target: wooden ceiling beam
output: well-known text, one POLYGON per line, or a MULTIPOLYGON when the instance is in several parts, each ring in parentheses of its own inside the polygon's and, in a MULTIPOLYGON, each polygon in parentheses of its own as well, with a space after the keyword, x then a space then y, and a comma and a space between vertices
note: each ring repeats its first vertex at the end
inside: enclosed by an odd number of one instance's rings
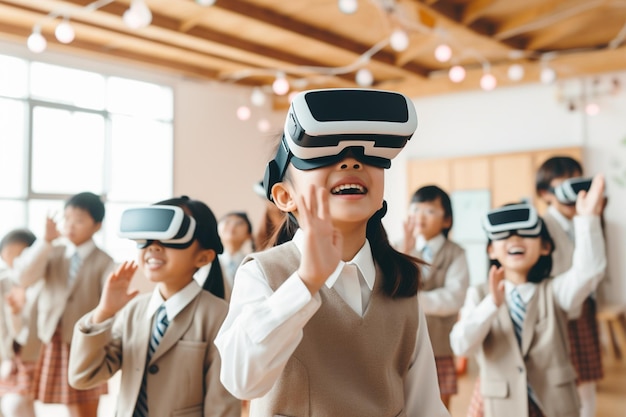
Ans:
POLYGON ((474 0, 470 2, 462 9, 460 21, 465 25, 469 25, 482 17, 489 12, 491 8, 498 0, 474 0))

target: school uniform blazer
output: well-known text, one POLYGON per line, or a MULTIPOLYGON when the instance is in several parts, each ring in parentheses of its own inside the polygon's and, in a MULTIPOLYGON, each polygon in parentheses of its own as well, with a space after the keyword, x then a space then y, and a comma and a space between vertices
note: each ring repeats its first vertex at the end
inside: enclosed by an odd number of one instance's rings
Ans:
POLYGON ((71 347, 68 376, 70 385, 78 389, 88 389, 99 385, 114 375, 118 370, 122 370, 116 417, 132 417, 145 370, 147 377, 147 398, 150 417, 182 416, 241 417, 241 402, 226 391, 219 379, 221 361, 213 341, 227 313, 227 303, 203 290, 171 321, 165 334, 150 361, 146 364, 148 345, 152 330, 146 319, 146 311, 151 294, 144 294, 131 301, 107 326, 86 326, 88 315, 80 319, 76 325, 71 347))
MULTIPOLYGON (((484 403, 485 417, 528 417, 527 384, 530 384, 538 399, 545 417, 579 417, 579 399, 576 389, 576 373, 569 359, 566 318, 565 313, 555 302, 550 278, 537 284, 535 293, 528 304, 522 331, 521 348, 518 344, 506 302, 500 306, 489 332, 476 356, 480 371, 480 385, 484 403)), ((481 285, 478 290, 484 298, 488 293, 487 285, 481 285)))
POLYGON ((105 280, 114 267, 113 259, 98 247, 94 248, 82 262, 72 286, 68 287, 68 281, 70 261, 66 256, 66 245, 54 245, 42 242, 24 250, 28 253, 28 263, 17 270, 17 278, 22 285, 29 286, 43 278, 44 284, 39 295, 37 305, 38 312, 37 325, 37 332, 41 341, 45 343, 49 343, 58 325, 61 324, 61 336, 64 343, 71 343, 74 325, 78 319, 96 306, 99 302, 105 280))

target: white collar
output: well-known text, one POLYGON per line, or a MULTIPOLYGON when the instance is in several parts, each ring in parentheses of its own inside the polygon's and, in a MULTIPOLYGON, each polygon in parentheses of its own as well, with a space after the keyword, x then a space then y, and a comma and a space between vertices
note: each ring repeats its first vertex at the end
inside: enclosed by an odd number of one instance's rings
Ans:
POLYGON ((72 257, 77 252, 81 260, 84 260, 96 247, 95 243, 93 239, 90 239, 79 246, 75 246, 71 243, 67 245, 66 254, 68 258, 72 257))
POLYGON ((421 251, 427 244, 431 250, 433 257, 438 253, 445 243, 446 239, 442 232, 431 239, 427 241, 422 235, 419 235, 416 241, 416 250, 421 251))
MULTIPOLYGON (((337 281, 346 263, 350 263, 356 265, 362 277, 370 290, 372 290, 374 286, 376 274, 376 270, 369 241, 366 239, 364 244, 353 259, 347 262, 341 261, 338 264, 336 269, 328 278, 325 283, 328 288, 332 288, 337 281)), ((302 230, 298 228, 292 240, 300 252, 302 254, 303 240, 304 238, 302 230)))
POLYGON ((507 300, 511 300, 511 293, 514 288, 516 288, 521 298, 525 304, 528 304, 532 298, 535 292, 536 288, 536 284, 531 282, 527 282, 522 284, 516 285, 509 281, 505 280, 505 293, 507 300))
POLYGON ((168 300, 164 300, 159 291, 158 286, 153 290, 146 312, 146 316, 149 322, 152 318, 152 317, 161 305, 165 304, 168 321, 172 321, 199 293, 203 290, 195 280, 193 280, 179 291, 173 295, 168 300))

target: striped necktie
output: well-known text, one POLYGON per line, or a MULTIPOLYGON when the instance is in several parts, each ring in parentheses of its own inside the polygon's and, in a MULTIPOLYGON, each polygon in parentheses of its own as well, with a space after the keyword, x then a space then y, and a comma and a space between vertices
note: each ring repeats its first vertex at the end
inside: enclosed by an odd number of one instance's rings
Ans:
MULTIPOLYGON (((166 312, 165 306, 161 305, 157 311, 155 320, 148 348, 146 363, 146 369, 150 360, 161 341, 166 331, 169 324, 166 312)), ((132 417, 148 417, 147 386, 146 372, 144 370, 144 373, 140 390, 134 412, 132 417)))
POLYGON ((512 321, 516 337, 519 345, 521 346, 521 343, 523 324, 526 313, 526 306, 519 293, 516 287, 511 292, 511 303, 509 306, 510 314, 512 321))
POLYGON ((82 260, 78 252, 75 252, 70 259, 70 263, 68 279, 68 287, 71 287, 75 280, 77 275, 78 271, 80 268, 82 261, 82 260))

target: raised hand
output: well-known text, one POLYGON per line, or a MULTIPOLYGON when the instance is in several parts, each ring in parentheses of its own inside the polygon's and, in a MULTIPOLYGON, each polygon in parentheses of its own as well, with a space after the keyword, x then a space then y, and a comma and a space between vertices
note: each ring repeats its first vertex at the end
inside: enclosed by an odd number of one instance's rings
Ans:
POLYGON ((578 215, 601 215, 604 208, 605 202, 604 192, 605 186, 605 180, 603 174, 596 174, 593 179, 589 191, 580 191, 577 196, 576 205, 576 211, 578 215))
POLYGON ((132 261, 126 261, 120 265, 116 271, 111 273, 104 284, 103 292, 98 305, 94 311, 91 319, 94 324, 102 322, 112 317, 126 305, 131 300, 140 292, 136 290, 129 292, 129 285, 133 276, 137 269, 137 265, 132 261))
POLYGON ((492 264, 489 271, 489 289, 492 296, 495 304, 499 307, 504 303, 505 297, 504 274, 504 270, 501 266, 499 268, 492 264))
POLYGON ((416 239, 414 233, 416 221, 414 215, 410 214, 407 218, 403 223, 403 228, 404 234, 402 248, 403 253, 408 254, 415 248, 416 243, 416 239))
POLYGON ((20 286, 14 286, 8 293, 5 298, 8 305, 10 309, 12 314, 16 315, 20 313, 24 307, 26 303, 26 292, 24 288, 20 286))
POLYGON ((301 263, 297 273, 312 294, 316 294, 326 280, 335 270, 341 258, 343 243, 343 238, 340 232, 334 228, 330 214, 329 201, 329 193, 326 189, 312 185, 307 194, 299 195, 296 201, 298 212, 298 222, 304 234, 304 244, 301 263))
POLYGON ((45 241, 50 243, 62 235, 57 228, 57 224, 52 215, 48 215, 46 219, 45 229, 44 236, 45 241))

